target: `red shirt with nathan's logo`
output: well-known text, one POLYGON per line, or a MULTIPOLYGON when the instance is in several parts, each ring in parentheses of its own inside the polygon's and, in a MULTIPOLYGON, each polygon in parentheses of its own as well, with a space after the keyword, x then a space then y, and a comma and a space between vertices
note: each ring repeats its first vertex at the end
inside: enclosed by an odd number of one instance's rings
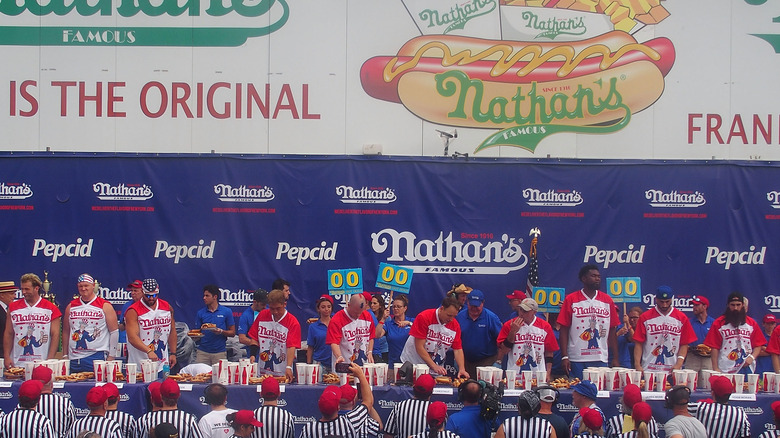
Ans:
POLYGON ((92 301, 85 303, 79 298, 74 299, 70 304, 70 311, 69 316, 70 338, 67 342, 69 359, 82 359, 100 351, 109 352, 109 334, 105 314, 103 308, 106 301, 99 297, 95 297, 92 301))
POLYGON ((11 322, 11 328, 14 334, 13 347, 11 354, 14 364, 20 364, 37 360, 46 360, 48 356, 51 324, 54 319, 61 317, 61 312, 54 304, 40 297, 37 303, 31 306, 22 298, 9 304, 7 317, 11 322))
POLYGON ((301 348, 301 330, 299 322, 293 315, 286 311, 278 321, 274 320, 270 309, 264 309, 259 314, 248 331, 248 336, 259 342, 259 348, 257 360, 259 373, 264 374, 284 375, 287 367, 287 348, 301 348))
MULTIPOLYGON (((375 326, 371 317, 368 311, 363 311, 357 319, 352 319, 344 308, 335 314, 329 323, 326 338, 326 344, 339 344, 343 358, 348 362, 354 362, 360 365, 368 362, 368 356, 373 353, 368 347, 370 340, 375 338, 375 326)), ((332 364, 336 363, 338 357, 332 356, 332 364)))
POLYGON ((462 349, 461 334, 460 324, 454 319, 446 324, 442 324, 438 316, 438 308, 423 310, 415 319, 410 330, 410 335, 406 342, 401 357, 401 362, 410 361, 415 364, 425 364, 424 360, 418 355, 415 346, 415 339, 425 339, 424 347, 436 364, 442 366, 446 353, 449 348, 456 349, 462 349))
MULTIPOLYGON (((133 309, 138 313, 139 334, 142 342, 153 349, 158 358, 158 369, 162 369, 163 363, 168 361, 169 357, 169 351, 168 340, 171 332, 172 312, 170 305, 165 300, 158 299, 156 303, 156 309, 149 308, 141 299, 134 303, 128 310, 133 309)), ((148 359, 148 355, 146 351, 142 351, 128 345, 128 362, 137 363, 140 370, 142 360, 148 359)))
POLYGON ((633 336, 634 341, 643 343, 641 363, 642 367, 647 370, 669 371, 676 364, 679 351, 681 345, 687 345, 697 340, 697 336, 694 331, 687 316, 680 309, 672 308, 668 315, 661 315, 656 306, 642 313, 638 321, 636 330, 633 336))
MULTIPOLYGON (((752 353, 753 348, 766 344, 766 340, 760 327, 755 320, 746 315, 746 322, 738 327, 726 323, 724 316, 719 316, 713 323, 705 339, 704 344, 712 348, 719 349, 718 366, 721 372, 728 373, 736 373, 744 366, 745 358, 752 353)), ((755 360, 750 366, 750 370, 755 370, 755 360)))
MULTIPOLYGON (((510 342, 514 344, 508 358, 507 369, 513 370, 546 371, 545 351, 551 353, 560 349, 551 327, 548 322, 535 317, 534 321, 530 324, 523 324, 510 342)), ((511 319, 503 325, 496 342, 501 345, 508 337, 513 319, 511 319)))
POLYGON ((620 324, 613 300, 605 292, 597 291, 593 299, 589 298, 580 290, 568 294, 564 299, 557 321, 560 325, 569 327, 568 350, 569 360, 575 362, 590 362, 595 361, 608 362, 608 345, 607 341, 609 329, 615 327, 620 324))

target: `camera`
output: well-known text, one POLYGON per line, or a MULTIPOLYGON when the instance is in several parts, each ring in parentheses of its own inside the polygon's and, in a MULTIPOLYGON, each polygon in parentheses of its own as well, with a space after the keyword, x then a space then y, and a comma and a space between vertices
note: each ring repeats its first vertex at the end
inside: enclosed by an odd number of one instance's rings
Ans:
POLYGON ((351 363, 347 362, 336 363, 334 370, 335 368, 335 372, 340 373, 349 373, 350 371, 350 367, 351 363))

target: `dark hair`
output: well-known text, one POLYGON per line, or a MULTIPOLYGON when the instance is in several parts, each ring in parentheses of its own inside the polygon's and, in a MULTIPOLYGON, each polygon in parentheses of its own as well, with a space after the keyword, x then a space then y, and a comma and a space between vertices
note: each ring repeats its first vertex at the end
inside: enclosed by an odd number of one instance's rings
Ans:
POLYGON ((456 309, 460 309, 460 305, 456 298, 449 296, 447 296, 442 300, 441 305, 442 308, 455 307, 456 309))
POLYGON ((227 397, 228 392, 227 388, 223 385, 218 383, 213 383, 204 388, 204 395, 205 401, 208 405, 215 406, 220 406, 225 404, 227 397))
MULTIPOLYGON (((382 321, 384 318, 386 307, 385 301, 383 297, 381 295, 377 294, 378 295, 372 295, 372 300, 376 298, 379 304, 379 308, 375 314, 376 317, 378 321, 382 321)), ((370 307, 370 302, 369 304, 369 309, 370 307)))
POLYGON ((219 299, 220 292, 218 286, 213 284, 209 284, 205 286, 204 285, 203 290, 204 292, 208 292, 219 299))
POLYGON ((35 398, 31 398, 24 396, 19 396, 18 399, 18 404, 23 408, 30 409, 35 408, 35 407, 38 403, 40 399, 40 396, 35 398))
POLYGON ((580 270, 578 275, 578 279, 581 280, 589 271, 594 270, 599 271, 599 269, 597 265, 593 264, 585 264, 580 270))
POLYGON ((253 294, 253 301, 258 302, 265 304, 267 303, 267 298, 268 292, 260 288, 258 288, 253 294))
POLYGON ((237 412, 233 412, 226 415, 226 420, 233 429, 235 430, 239 429, 235 423, 238 410, 237 412))
POLYGON ((393 297, 393 301, 398 300, 402 301, 405 307, 408 307, 409 301, 406 295, 404 294, 398 294, 393 297))
POLYGON ((683 385, 677 385, 667 390, 665 397, 666 403, 669 409, 676 405, 685 405, 689 402, 690 398, 690 390, 687 386, 683 385))
POLYGON ((290 287, 290 283, 286 280, 281 278, 277 278, 272 284, 271 290, 275 290, 273 289, 283 290, 285 285, 286 286, 290 287))

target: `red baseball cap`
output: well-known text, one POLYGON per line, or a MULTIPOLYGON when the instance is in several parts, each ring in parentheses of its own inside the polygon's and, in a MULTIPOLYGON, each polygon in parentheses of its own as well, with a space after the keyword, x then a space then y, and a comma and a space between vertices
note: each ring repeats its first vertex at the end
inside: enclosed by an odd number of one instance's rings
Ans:
POLYGON ((333 306, 334 302, 334 298, 331 296, 326 294, 322 294, 318 299, 317 302, 319 305, 319 302, 325 300, 329 301, 333 306))
POLYGON ((433 377, 429 374, 421 374, 416 380, 414 384, 414 389, 421 393, 425 395, 431 395, 433 391, 435 384, 433 377))
POLYGON ((353 401, 357 395, 357 390, 349 384, 345 384, 340 387, 340 397, 341 403, 349 403, 353 401))
POLYGON ((87 405, 91 407, 95 407, 100 406, 107 401, 108 397, 105 389, 101 386, 96 386, 89 390, 86 396, 86 401, 87 405))
POLYGON ((36 399, 40 397, 43 386, 42 382, 39 380, 27 380, 22 383, 19 389, 18 396, 20 398, 24 397, 28 399, 36 399))
POLYGON ((257 427, 262 427, 263 423, 257 420, 252 410, 240 410, 236 412, 235 423, 239 425, 251 425, 257 427))
POLYGON ((776 317, 772 314, 768 314, 763 317, 763 323, 777 323, 777 321, 776 317))
POLYGON ((645 402, 639 402, 634 405, 632 412, 632 417, 635 422, 642 422, 649 423, 652 417, 652 410, 649 404, 645 402))
POLYGON ((162 398, 174 399, 178 399, 180 395, 180 388, 177 382, 173 379, 167 378, 161 383, 160 388, 160 393, 162 398))
POLYGON ((280 395, 280 388, 279 381, 271 376, 265 378, 261 384, 261 395, 264 397, 270 396, 272 397, 280 395))
POLYGON ((624 387, 623 400, 624 404, 630 408, 633 408, 637 403, 642 402, 642 396, 640 388, 635 384, 629 384, 624 387))
POLYGON ((135 279, 137 280, 134 280, 126 286, 127 289, 136 288, 141 289, 143 286, 143 282, 142 284, 141 280, 135 279))
POLYGON ((427 411, 427 420, 428 424, 432 424, 432 422, 435 427, 439 427, 445 422, 447 414, 447 405, 443 402, 437 401, 430 404, 427 411))
POLYGON ((771 404, 771 408, 774 414, 775 419, 776 418, 780 418, 780 401, 775 401, 771 404))
POLYGON ((119 398, 120 394, 117 387, 114 383, 110 382, 105 384, 101 387, 105 390, 108 399, 119 398))
POLYGON ((510 300, 516 299, 521 301, 526 298, 527 298, 527 296, 524 291, 518 290, 514 290, 512 294, 506 295, 506 298, 510 300))
POLYGON ((582 420, 587 427, 592 430, 597 430, 601 428, 603 424, 603 419, 601 415, 597 410, 586 407, 579 410, 582 420))
POLYGON ((152 381, 148 386, 148 390, 150 394, 151 398, 152 404, 159 407, 163 405, 162 397, 160 391, 161 383, 158 381, 152 381))
POLYGON ((730 379, 726 377, 717 375, 719 376, 711 376, 709 380, 710 385, 713 395, 718 398, 728 395, 732 394, 734 391, 734 386, 730 379))
POLYGON ((372 294, 369 292, 365 291, 363 292, 362 293, 363 297, 365 298, 366 302, 370 302, 372 298, 372 294))
POLYGON ((52 379, 53 375, 53 371, 48 367, 39 365, 33 369, 31 380, 38 380, 45 384, 49 383, 52 379))
POLYGON ((332 415, 338 412, 339 406, 339 400, 341 396, 341 393, 338 387, 331 385, 324 390, 318 402, 318 407, 322 414, 327 415, 332 415))
POLYGON ((691 299, 691 303, 694 304, 701 304, 707 306, 708 308, 710 304, 708 299, 706 297, 699 295, 693 295, 691 299))

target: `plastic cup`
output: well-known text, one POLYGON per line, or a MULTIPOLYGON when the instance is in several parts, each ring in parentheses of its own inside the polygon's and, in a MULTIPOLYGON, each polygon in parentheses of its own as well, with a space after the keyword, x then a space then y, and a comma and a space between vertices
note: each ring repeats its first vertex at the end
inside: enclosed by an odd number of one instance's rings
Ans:
POLYGON ((111 382, 113 383, 116 379, 117 371, 116 367, 116 363, 113 361, 107 361, 105 364, 105 381, 107 382, 111 382))
POLYGON ((70 360, 66 359, 63 359, 59 361, 59 365, 58 367, 60 371, 60 376, 65 376, 70 374, 70 360))
POLYGON ((614 370, 608 370, 605 374, 605 383, 604 390, 608 391, 612 391, 616 390, 615 383, 616 371, 614 370))
POLYGON ((741 374, 735 374, 733 375, 735 388, 735 393, 743 393, 744 391, 744 381, 745 375, 741 374))
POLYGON ((418 365, 414 365, 414 378, 415 382, 416 380, 420 375, 425 374, 429 374, 429 370, 430 371, 428 366, 424 364, 416 364, 418 365))
POLYGON ((752 394, 756 394, 757 392, 757 387, 759 375, 757 374, 748 374, 747 378, 748 384, 748 393, 752 394))
POLYGON ((656 391, 660 392, 664 392, 667 379, 668 373, 664 371, 660 371, 662 372, 656 372, 655 377, 655 379, 656 391))
POLYGON ((239 379, 238 376, 239 371, 239 367, 237 362, 229 362, 227 367, 228 375, 228 384, 238 384, 239 379))
POLYGON ((686 370, 687 376, 687 384, 688 388, 692 391, 696 390, 698 386, 698 372, 694 370, 686 370))
POLYGON ((541 385, 547 382, 547 372, 545 371, 536 371, 537 386, 541 385))
POLYGON ((34 362, 23 362, 23 366, 25 371, 24 376, 25 374, 25 380, 31 380, 33 371, 36 365, 34 362))
POLYGON ((517 370, 509 369, 508 368, 505 372, 506 376, 507 384, 506 388, 511 390, 515 389, 516 384, 517 370))
MULTIPOLYGON (((306 383, 310 380, 309 379, 306 374, 307 369, 309 365, 304 363, 296 363, 296 367, 297 381, 298 384, 308 384, 306 383)), ((251 367, 250 370, 251 372, 251 367)))
POLYGON ((144 382, 148 383, 156 380, 157 376, 157 363, 147 359, 141 362, 142 371, 143 375, 144 382))
POLYGON ((135 384, 137 381, 137 363, 126 363, 125 368, 126 380, 128 384, 135 384))
POLYGON ((219 363, 219 370, 220 376, 223 372, 224 369, 227 374, 227 370, 229 362, 227 359, 220 359, 218 365, 219 363))
POLYGON ((387 366, 388 365, 384 364, 385 365, 384 367, 378 366, 376 367, 375 372, 375 385, 378 386, 384 386, 386 383, 386 376, 387 366))
POLYGON ((338 373, 339 377, 339 382, 341 386, 348 384, 349 380, 349 375, 345 373, 338 373))
POLYGON ((654 387, 654 383, 655 377, 654 372, 650 371, 645 371, 643 372, 644 382, 642 386, 642 390, 647 391, 651 391, 654 387))
POLYGON ((493 375, 487 371, 487 367, 476 367, 477 376, 477 380, 483 380, 489 382, 490 378, 493 375))
POLYGON ((674 381, 675 385, 686 385, 687 387, 687 377, 688 379, 687 372, 684 370, 675 370, 673 371, 674 381))
POLYGON ((532 387, 533 371, 524 371, 526 370, 522 371, 523 381, 523 389, 528 390, 532 389, 532 387))
POLYGON ((93 369, 95 377, 95 382, 101 382, 106 381, 106 361, 102 360, 94 360, 93 363, 93 369))
POLYGON ((496 367, 492 367, 490 368, 491 372, 491 378, 490 383, 495 386, 499 385, 502 379, 504 373, 502 369, 496 367))
POLYGON ((394 363, 393 368, 393 377, 394 375, 393 381, 395 382, 399 381, 399 373, 400 369, 403 364, 401 363, 394 363))

